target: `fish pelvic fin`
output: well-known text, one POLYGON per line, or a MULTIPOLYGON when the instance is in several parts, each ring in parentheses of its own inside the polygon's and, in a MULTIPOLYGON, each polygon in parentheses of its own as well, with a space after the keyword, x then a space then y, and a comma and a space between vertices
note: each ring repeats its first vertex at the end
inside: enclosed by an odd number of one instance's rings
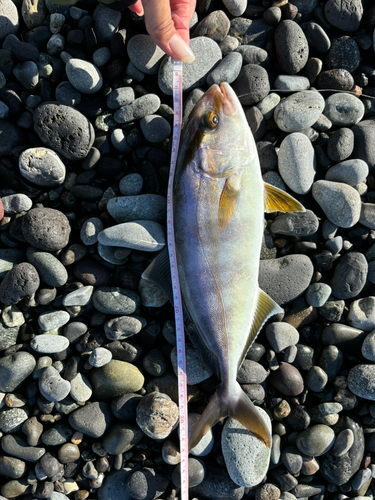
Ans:
POLYGON ((189 452, 196 446, 207 432, 220 420, 228 416, 238 421, 255 437, 264 443, 270 449, 272 441, 270 432, 263 418, 237 382, 235 387, 230 394, 228 390, 223 384, 219 389, 212 397, 200 418, 196 423, 189 438, 189 452))
POLYGON ((264 189, 265 193, 264 200, 264 210, 266 213, 279 212, 305 212, 305 207, 293 197, 286 192, 268 183, 264 183, 264 189))

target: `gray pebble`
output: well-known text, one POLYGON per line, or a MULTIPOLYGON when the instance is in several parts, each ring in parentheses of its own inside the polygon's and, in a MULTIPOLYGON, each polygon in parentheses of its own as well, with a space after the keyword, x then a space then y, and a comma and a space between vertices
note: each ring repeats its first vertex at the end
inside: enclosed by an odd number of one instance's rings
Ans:
POLYGON ((126 134, 122 129, 114 129, 111 135, 111 142, 115 149, 121 153, 127 154, 131 152, 132 147, 128 144, 126 134))
MULTIPOLYGON (((187 369, 186 373, 188 385, 195 385, 209 378, 213 373, 212 369, 208 365, 198 350, 191 344, 186 344, 186 363, 187 369)), ((174 372, 177 376, 178 371, 177 356, 177 349, 178 348, 174 347, 171 352, 170 356, 174 372)))
POLYGON ((120 180, 119 187, 121 194, 125 196, 132 196, 139 195, 142 189, 143 185, 143 180, 142 176, 138 173, 132 173, 125 176, 120 180))
POLYGON ((149 280, 141 278, 139 283, 138 292, 141 298, 142 305, 146 307, 161 307, 165 305, 168 301, 168 297, 162 289, 155 283, 149 280))
POLYGON ((95 368, 98 368, 103 366, 107 364, 112 358, 112 354, 108 349, 101 347, 96 347, 91 353, 89 357, 89 364, 95 368))
POLYGON ((41 376, 38 381, 40 393, 49 401, 52 402, 60 401, 64 399, 70 392, 71 384, 66 380, 62 378, 57 370, 51 366, 48 366, 43 372, 41 376))
POLYGON ((75 106, 81 102, 81 93, 77 89, 73 87, 69 81, 63 81, 57 86, 55 92, 56 96, 56 100, 60 103, 69 106, 75 106))
POLYGON ((223 3, 228 10, 232 16, 237 16, 235 17, 241 16, 245 12, 247 5, 247 1, 245 0, 223 0, 223 3))
POLYGON ((105 436, 103 440, 103 446, 106 451, 111 454, 116 455, 121 453, 125 453, 138 443, 144 436, 142 432, 136 425, 132 425, 127 423, 122 422, 116 424, 111 427, 109 431, 105 436))
POLYGON ((23 217, 22 224, 22 228, 23 236, 29 244, 39 249, 46 251, 53 251, 60 250, 68 244, 71 229, 68 218, 61 212, 57 210, 49 208, 33 208, 23 217))
POLYGON ((267 71, 262 67, 256 64, 246 64, 241 70, 236 80, 233 84, 233 89, 239 98, 242 105, 252 105, 256 104, 264 98, 270 92, 270 85, 267 71))
POLYGON ((291 325, 287 323, 281 322, 275 322, 271 323, 267 326, 265 331, 267 339, 273 350, 277 353, 281 352, 288 347, 292 346, 297 344, 299 340, 299 334, 297 330, 291 325))
POLYGON ((271 119, 274 114, 274 112, 280 101, 280 97, 279 95, 274 93, 271 93, 266 96, 259 102, 257 103, 256 107, 255 107, 251 109, 259 109, 265 120, 267 120, 271 119))
MULTIPOLYGON (((237 484, 246 487, 252 487, 259 484, 265 475, 267 471, 269 463, 271 450, 261 441, 255 437, 237 421, 232 419, 228 419, 224 426, 221 437, 221 442, 224 459, 228 472, 232 480, 237 484)), ((255 407, 261 415, 271 433, 271 423, 268 414, 261 408, 255 407)))
POLYGON ((121 12, 110 8, 103 4, 99 3, 94 10, 93 15, 95 34, 100 44, 104 44, 109 42, 118 29, 120 24, 121 18, 121 12))
POLYGON ((55 152, 47 148, 39 147, 41 148, 31 148, 23 151, 19 158, 19 167, 21 175, 34 184, 45 187, 55 187, 60 185, 64 182, 66 173, 65 166, 55 152))
POLYGON ((71 386, 70 391, 70 395, 74 401, 79 402, 84 402, 91 398, 92 392, 92 388, 90 382, 83 374, 79 373, 70 381, 71 386))
POLYGON ((46 332, 59 328, 69 322, 70 316, 68 312, 60 310, 56 311, 46 312, 39 315, 38 320, 38 324, 41 329, 46 332))
POLYGON ((12 194, 7 196, 3 196, 1 199, 5 215, 6 214, 11 215, 29 211, 32 206, 32 201, 27 195, 19 193, 20 194, 12 194))
POLYGON ((312 190, 313 197, 320 206, 329 220, 337 226, 346 228, 354 226, 359 220, 361 208, 361 202, 359 193, 352 187, 342 183, 323 180, 319 180, 314 183, 312 190))
POLYGON ((330 284, 334 296, 339 299, 346 299, 353 298, 361 292, 366 282, 368 266, 365 256, 359 252, 349 252, 340 258, 340 259, 334 271, 330 284))
POLYGON ((343 127, 333 133, 330 137, 327 144, 327 154, 330 159, 335 162, 340 162, 344 160, 349 157, 352 153, 354 148, 354 135, 351 129, 343 127))
POLYGON ((116 246, 152 252, 162 249, 166 244, 164 229, 160 224, 152 221, 138 221, 134 222, 129 222, 110 227, 103 230, 98 236, 99 243, 110 246, 116 246))
POLYGON ((307 78, 303 76, 291 75, 278 75, 275 81, 275 89, 284 90, 292 92, 296 92, 310 89, 310 82, 307 78))
POLYGON ((222 42, 219 42, 219 46, 222 52, 223 56, 224 56, 234 51, 238 48, 239 44, 239 40, 237 38, 227 35, 222 42))
POLYGON ((135 95, 133 87, 121 87, 116 89, 112 90, 108 96, 106 101, 108 108, 112 110, 116 110, 123 106, 130 104, 135 100, 135 95))
POLYGON ((8 35, 17 33, 19 25, 19 17, 17 9, 14 3, 10 0, 4 0, 2 3, 2 14, 0 20, 0 42, 8 35))
POLYGON ((72 86, 81 93, 90 94, 97 92, 101 89, 103 82, 102 76, 99 71, 92 63, 76 58, 71 58, 66 64, 66 74, 72 86))
POLYGON ((366 162, 371 170, 375 165, 375 157, 373 145, 373 141, 375 128, 374 121, 372 120, 364 120, 355 125, 352 129, 354 133, 355 142, 354 147, 353 156, 366 162))
POLYGON ((44 448, 32 446, 28 446, 18 435, 7 434, 1 438, 1 445, 3 450, 6 454, 11 455, 26 461, 32 462, 36 462, 42 457, 46 450, 44 448))
POLYGON ((123 340, 140 332, 142 328, 146 326, 146 322, 141 318, 137 317, 124 316, 120 317, 111 319, 104 324, 104 329, 106 336, 109 340, 123 340))
POLYGON ((287 136, 281 143, 278 158, 279 171, 282 178, 289 188, 298 194, 305 194, 309 192, 314 180, 316 169, 316 162, 314 150, 309 139, 303 133, 295 132, 287 136))
POLYGON ((306 299, 307 303, 313 307, 322 307, 326 302, 330 296, 332 291, 331 287, 327 284, 318 282, 319 283, 314 283, 309 286, 306 291, 306 299))
POLYGON ((119 247, 101 245, 103 244, 98 243, 97 248, 98 253, 102 259, 112 264, 117 265, 122 265, 126 263, 128 259, 128 257, 132 250, 119 247))
POLYGON ((306 210, 305 212, 287 213, 278 215, 271 224, 270 229, 273 233, 297 237, 308 236, 316 233, 319 226, 319 221, 315 214, 310 210, 306 210))
MULTIPOLYGON (((190 46, 195 56, 195 61, 191 64, 184 64, 182 87, 184 92, 188 92, 204 84, 209 73, 215 68, 222 58, 222 53, 217 43, 212 39, 205 37, 199 37, 191 39, 190 46)), ((172 85, 173 67, 171 58, 169 57, 163 60, 160 66, 158 77, 158 82, 160 90, 168 95, 172 95, 172 85)))
POLYGON ((352 368, 349 372, 348 377, 348 386, 351 392, 356 395, 364 399, 374 401, 375 399, 375 365, 363 364, 358 364, 352 368))
POLYGON ((348 36, 341 36, 343 37, 334 38, 330 49, 326 55, 325 59, 325 63, 328 69, 344 69, 351 73, 353 73, 359 66, 361 59, 360 51, 356 41, 348 36))
POLYGON ((335 433, 328 425, 319 424, 310 427, 297 436, 296 445, 300 452, 305 455, 314 457, 323 455, 334 445, 335 439, 335 433))
POLYGON ((90 301, 94 290, 94 286, 88 285, 80 288, 69 293, 63 298, 62 303, 65 307, 76 306, 83 306, 87 305, 90 301))
POLYGON ((326 99, 324 113, 327 118, 335 125, 343 127, 349 127, 359 122, 362 118, 364 114, 364 105, 358 98, 350 94, 344 93, 337 93, 330 96, 326 99))
POLYGON ((0 302, 6 305, 16 304, 25 297, 32 295, 39 287, 40 282, 38 273, 34 266, 26 262, 21 262, 20 264, 15 265, 12 269, 7 272, 0 285, 0 302))
POLYGON ((375 332, 370 332, 365 338, 362 345, 361 350, 363 357, 371 361, 375 361, 375 332))
POLYGON ((215 84, 219 85, 223 82, 226 82, 230 84, 235 81, 239 74, 242 66, 242 55, 238 52, 232 52, 224 57, 220 64, 208 75, 207 80, 207 85, 211 85, 215 84))
POLYGON ((276 108, 274 114, 274 118, 276 123, 281 130, 287 132, 301 132, 314 124, 320 116, 324 108, 325 103, 323 98, 319 92, 306 90, 305 91, 297 92, 284 99, 276 108))
POLYGON ((325 5, 324 12, 328 22, 334 26, 344 31, 351 32, 355 32, 358 28, 362 18, 363 12, 363 6, 361 0, 347 0, 343 1, 335 0, 329 0, 325 5))
MULTIPOLYGON (((107 204, 107 210, 112 217, 119 223, 143 220, 148 221, 154 221, 162 224, 165 220, 167 207, 167 201, 165 197, 155 194, 142 194, 140 195, 117 197, 110 199, 107 204)), ((139 185, 138 177, 136 181, 139 185)), ((132 175, 140 175, 138 174, 129 174, 132 175)), ((142 182, 142 177, 139 176, 142 182)))
MULTIPOLYGON (((223 42, 226 38, 230 28, 230 22, 227 16, 223 10, 217 10, 212 12, 202 19, 196 27, 193 32, 191 36, 192 38, 202 36, 206 36, 219 43, 223 42)), ((225 55, 223 51, 223 55, 225 55)))
POLYGON ((317 392, 321 392, 325 387, 328 381, 328 376, 322 368, 318 366, 314 366, 307 372, 305 381, 308 388, 312 391, 317 392))
POLYGON ((146 140, 152 143, 157 143, 165 141, 170 135, 172 130, 171 126, 168 121, 164 118, 158 115, 149 115, 141 119, 140 123, 140 127, 144 136, 146 140))
POLYGON ((270 295, 280 306, 293 300, 303 293, 310 283, 311 278, 313 274, 313 266, 311 260, 306 255, 298 254, 290 255, 276 259, 260 261, 259 276, 259 282, 260 288, 270 295))
POLYGON ((375 328, 375 297, 370 296, 354 301, 350 304, 349 313, 347 317, 347 320, 350 325, 368 332, 375 328))
POLYGON ((29 263, 35 267, 43 283, 52 287, 58 287, 63 286, 67 282, 68 276, 67 270, 59 260, 49 252, 44 252, 29 245, 26 252, 26 257, 29 263))
POLYGON ((325 177, 326 180, 345 183, 349 185, 354 187, 365 180, 368 176, 369 170, 367 163, 362 160, 358 159, 349 159, 336 164, 329 169, 326 174, 325 177))
POLYGON ((240 384, 260 384, 264 382, 267 377, 268 373, 261 364, 255 361, 249 359, 245 359, 242 364, 239 370, 238 369, 237 379, 240 384))
POLYGON ((132 291, 117 287, 105 287, 103 286, 96 289, 93 295, 93 306, 99 311, 105 314, 133 314, 140 306, 140 298, 138 294, 132 291))
POLYGON ((235 50, 242 55, 244 65, 251 64, 256 64, 265 67, 269 64, 269 57, 267 51, 261 48, 254 45, 241 45, 235 50))
POLYGON ((69 415, 69 424, 76 430, 89 437, 96 439, 102 437, 109 428, 112 421, 112 415, 109 406, 103 402, 93 402, 82 407, 76 410, 69 415))
POLYGON ((92 56, 93 62, 96 67, 99 68, 103 66, 108 62, 110 61, 111 57, 111 53, 109 48, 107 47, 102 47, 94 51, 92 56))
POLYGON ((344 429, 336 436, 336 440, 332 452, 334 456, 339 457, 344 456, 350 449, 354 442, 354 435, 352 429, 344 429))
POLYGON ((151 75, 157 75, 162 59, 166 55, 154 42, 149 35, 143 34, 137 34, 130 39, 127 45, 127 52, 130 60, 134 65, 138 69, 143 73, 151 75))
POLYGON ((135 120, 141 119, 158 111, 161 102, 159 97, 155 94, 148 94, 138 98, 127 104, 122 105, 113 115, 114 120, 118 123, 126 123, 131 122, 135 120))
POLYGON ((4 433, 11 433, 16 432, 21 429, 22 425, 28 418, 29 412, 27 407, 23 408, 10 408, 4 407, 0 412, 0 430, 4 433))
POLYGON ((36 352, 44 354, 57 353, 63 351, 68 347, 70 342, 66 337, 58 335, 40 334, 42 335, 37 335, 31 340, 30 345, 36 352))
POLYGON ((103 224, 101 220, 97 217, 91 217, 85 221, 81 228, 80 233, 80 237, 84 245, 87 246, 97 243, 97 237, 99 233, 103 230, 103 224))
POLYGON ((306 64, 309 54, 308 42, 307 41, 305 35, 299 25, 295 22, 291 20, 284 20, 277 26, 275 33, 275 40, 276 56, 281 69, 288 74, 293 75, 299 72, 306 64))
POLYGON ((27 62, 18 63, 13 69, 13 73, 19 81, 27 90, 32 91, 36 88, 39 82, 39 74, 38 67, 35 62, 31 61, 25 61, 27 62))

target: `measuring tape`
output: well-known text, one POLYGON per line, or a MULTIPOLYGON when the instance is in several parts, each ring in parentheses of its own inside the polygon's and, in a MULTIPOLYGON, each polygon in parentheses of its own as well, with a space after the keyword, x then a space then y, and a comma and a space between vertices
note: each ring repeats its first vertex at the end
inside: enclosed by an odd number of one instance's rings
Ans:
POLYGON ((178 273, 174 233, 173 212, 173 183, 178 153, 181 130, 182 114, 182 62, 173 60, 173 100, 174 116, 172 146, 167 201, 167 227, 168 249, 170 262, 174 307, 177 350, 178 376, 178 382, 180 429, 180 457, 181 500, 189 500, 188 491, 189 487, 188 482, 188 428, 187 395, 186 362, 183 313, 181 296, 178 273))

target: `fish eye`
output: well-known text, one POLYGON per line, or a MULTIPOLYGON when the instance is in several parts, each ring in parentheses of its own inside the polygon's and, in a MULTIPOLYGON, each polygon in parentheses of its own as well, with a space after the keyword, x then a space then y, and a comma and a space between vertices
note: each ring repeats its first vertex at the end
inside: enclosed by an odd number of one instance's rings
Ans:
POLYGON ((204 117, 204 125, 207 127, 211 129, 215 129, 218 126, 219 122, 219 118, 217 114, 214 111, 210 111, 206 113, 204 117))

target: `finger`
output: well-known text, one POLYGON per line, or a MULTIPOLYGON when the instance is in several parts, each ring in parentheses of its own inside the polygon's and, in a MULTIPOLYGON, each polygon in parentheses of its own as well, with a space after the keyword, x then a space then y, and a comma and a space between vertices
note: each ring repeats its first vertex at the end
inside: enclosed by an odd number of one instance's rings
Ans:
POLYGON ((176 29, 179 34, 188 45, 190 38, 189 33, 189 26, 191 18, 194 12, 195 6, 195 0, 170 0, 172 19, 174 23, 176 29))
MULTIPOLYGON (((175 26, 175 19, 181 31, 182 26, 182 18, 186 14, 184 10, 181 17, 174 12, 173 17, 169 0, 143 0, 143 4, 145 13, 145 21, 147 30, 154 42, 165 52, 170 56, 175 59, 190 63, 194 61, 195 57, 188 44, 181 36, 175 26)), ((186 4, 186 0, 180 0, 182 4, 186 4)))
POLYGON ((130 10, 140 16, 144 16, 144 12, 142 2, 141 0, 137 0, 134 4, 128 7, 129 9, 130 10))

